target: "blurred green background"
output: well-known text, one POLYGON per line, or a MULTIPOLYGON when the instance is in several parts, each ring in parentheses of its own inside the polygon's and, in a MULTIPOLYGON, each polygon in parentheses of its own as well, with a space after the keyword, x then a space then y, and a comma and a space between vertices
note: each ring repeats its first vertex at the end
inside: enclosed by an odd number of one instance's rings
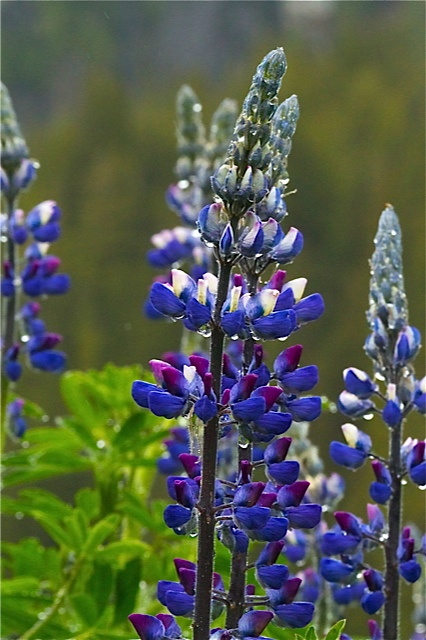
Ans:
MULTIPOLYGON (((288 59, 288 70, 281 93, 282 99, 296 92, 302 108, 290 160, 291 186, 299 191, 288 200, 289 215, 284 224, 298 226, 305 236, 305 250, 289 270, 290 277, 308 277, 308 292, 321 291, 327 304, 325 316, 296 336, 305 346, 303 364, 317 363, 322 371, 318 392, 335 400, 342 387, 341 370, 348 366, 371 369, 362 347, 368 328, 364 318, 368 298, 369 260, 380 212, 387 201, 397 209, 403 229, 405 276, 412 324, 423 330, 424 306, 424 92, 424 3, 406 2, 145 1, 96 1, 86 2, 3 2, 3 80, 9 89, 32 155, 42 164, 37 181, 20 203, 26 209, 45 199, 55 199, 63 210, 63 236, 53 249, 63 260, 63 270, 72 275, 72 290, 66 296, 45 301, 42 312, 50 330, 62 332, 71 368, 94 368, 111 361, 117 364, 143 363, 179 345, 180 326, 145 320, 140 310, 154 273, 144 261, 152 233, 179 223, 164 203, 164 190, 174 178, 175 146, 175 95, 182 83, 190 83, 203 104, 206 122, 224 96, 243 100, 256 65, 270 49, 283 45, 288 59)), ((43 405, 50 414, 62 411, 56 377, 26 373, 18 392, 43 405)), ((364 515, 371 473, 346 474, 349 498, 344 507, 364 515)), ((329 440, 340 438, 341 416, 325 415, 311 427, 312 438, 326 458, 329 440)), ((386 438, 384 428, 373 422, 368 429, 384 453, 386 438)), ((407 521, 418 515, 420 496, 406 506, 407 521)), ((408 436, 421 435, 421 421, 413 418, 408 436)), ((266 348, 271 357, 282 345, 266 348)), ((416 368, 422 375, 422 356, 416 368)))

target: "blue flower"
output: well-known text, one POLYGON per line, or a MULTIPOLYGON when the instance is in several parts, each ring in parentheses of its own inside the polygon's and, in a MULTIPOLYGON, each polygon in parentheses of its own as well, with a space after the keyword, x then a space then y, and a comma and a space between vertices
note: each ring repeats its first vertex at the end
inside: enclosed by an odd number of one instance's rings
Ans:
POLYGON ((150 615, 140 614, 130 614, 128 618, 138 634, 141 640, 162 640, 165 638, 175 639, 181 637, 181 630, 175 621, 173 616, 166 614, 158 614, 155 617, 150 615))

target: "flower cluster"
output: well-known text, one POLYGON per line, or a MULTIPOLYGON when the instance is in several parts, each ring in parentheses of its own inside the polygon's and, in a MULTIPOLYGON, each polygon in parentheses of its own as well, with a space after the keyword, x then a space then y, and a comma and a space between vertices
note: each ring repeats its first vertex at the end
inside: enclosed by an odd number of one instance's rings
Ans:
MULTIPOLYGON (((295 227, 284 232, 280 225, 287 212, 284 197, 288 181, 287 162, 299 114, 296 95, 279 104, 277 96, 286 67, 284 52, 279 48, 267 55, 258 67, 231 138, 224 162, 203 163, 199 111, 187 89, 180 97, 181 102, 184 160, 177 163, 180 182, 169 191, 169 200, 187 225, 196 225, 198 236, 181 228, 155 237, 156 249, 149 259, 159 265, 174 266, 170 275, 152 284, 149 303, 151 313, 183 322, 184 329, 210 338, 209 358, 198 352, 190 355, 174 354, 150 362, 155 382, 134 381, 131 394, 138 405, 160 417, 187 422, 191 433, 201 434, 198 451, 181 450, 189 445, 179 425, 166 445, 170 454, 160 461, 161 468, 173 471, 166 484, 172 502, 164 511, 164 523, 178 535, 189 534, 198 538, 197 565, 176 559, 179 583, 159 583, 158 598, 171 614, 193 617, 194 639, 258 637, 270 620, 283 627, 303 627, 312 620, 319 577, 315 571, 293 576, 286 565, 277 563, 289 535, 289 548, 302 529, 314 529, 321 520, 322 507, 313 500, 316 491, 329 499, 332 488, 318 482, 309 495, 310 481, 300 477, 300 461, 286 459, 292 439, 284 436, 294 422, 313 421, 321 414, 321 398, 307 395, 319 381, 316 365, 300 366, 302 345, 293 345, 281 352, 269 369, 259 340, 283 340, 323 313, 324 305, 319 293, 304 297, 306 278, 288 279, 278 265, 291 263, 303 248, 303 237, 295 227), (198 252, 200 241, 216 262, 205 272, 192 277, 178 267, 181 260, 198 252), (232 569, 228 588, 213 570, 214 542, 217 538, 230 551, 232 569), (256 595, 252 585, 246 585, 249 546, 252 541, 267 543, 254 564, 256 580, 265 593, 256 595), (211 629, 211 621, 226 606, 225 629, 211 629), (210 170, 213 195, 201 203, 201 194, 207 195, 206 169, 210 170), (264 482, 252 477, 262 466, 265 472, 264 482), (274 264, 272 275, 261 282, 263 271, 274 264), (267 611, 251 610, 257 606, 266 606, 267 611)), ((135 614, 130 618, 141 638, 179 633, 173 621, 135 614)))
MULTIPOLYGON (((352 423, 346 423, 341 427, 347 444, 335 441, 330 444, 330 455, 334 462, 354 471, 370 459, 374 479, 369 486, 370 497, 376 504, 388 506, 388 520, 375 503, 367 506, 368 524, 364 524, 352 514, 341 512, 334 513, 339 526, 322 536, 321 549, 326 556, 321 562, 321 573, 326 580, 333 584, 333 595, 337 603, 345 604, 353 600, 358 601, 368 614, 374 614, 385 606, 383 638, 396 638, 398 619, 398 603, 399 577, 410 583, 417 582, 422 570, 417 557, 424 552, 416 544, 409 527, 401 527, 402 488, 407 476, 414 485, 426 486, 425 442, 410 438, 403 442, 403 426, 410 412, 416 411, 423 415, 426 411, 425 378, 417 381, 412 363, 420 347, 420 332, 408 324, 408 312, 402 272, 402 249, 401 232, 398 219, 392 207, 388 205, 381 215, 371 264, 370 307, 367 316, 372 332, 365 342, 365 352, 373 360, 375 376, 373 380, 365 371, 353 367, 346 369, 343 374, 345 389, 339 396, 338 409, 353 420, 379 415, 389 433, 389 455, 386 459, 374 452, 372 438, 352 423), (386 551, 384 573, 366 565, 363 557, 364 552, 380 546, 386 551), (359 582, 357 575, 362 572, 363 582, 359 582), (338 554, 339 559, 330 558, 338 554)), ((382 638, 382 631, 373 626, 372 638, 382 638)))
MULTIPOLYGON (((49 332, 40 318, 41 305, 33 299, 66 293, 71 285, 69 276, 59 272, 61 260, 48 252, 50 244, 59 238, 61 212, 55 201, 49 200, 41 203, 26 213, 16 205, 21 191, 27 188, 36 176, 37 163, 28 158, 28 150, 20 132, 7 90, 2 85, 2 117, 1 190, 7 211, 0 217, 0 230, 2 242, 2 267, 1 294, 4 299, 2 322, 2 375, 5 390, 9 381, 16 382, 22 375, 21 354, 25 355, 30 366, 43 371, 61 372, 66 364, 65 354, 54 347, 63 339, 59 334, 49 332), (26 302, 23 296, 32 299, 26 302)), ((8 412, 9 420, 15 434, 22 435, 25 429, 17 424, 16 406, 12 405, 8 412)))

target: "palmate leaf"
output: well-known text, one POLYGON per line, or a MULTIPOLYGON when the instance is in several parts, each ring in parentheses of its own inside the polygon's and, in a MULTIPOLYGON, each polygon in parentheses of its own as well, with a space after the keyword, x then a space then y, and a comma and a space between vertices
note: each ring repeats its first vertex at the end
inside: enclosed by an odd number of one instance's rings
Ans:
POLYGON ((136 539, 126 539, 113 542, 95 551, 95 560, 101 563, 107 563, 118 568, 122 568, 127 561, 132 558, 137 557, 143 560, 151 556, 152 549, 148 544, 136 539))
POLYGON ((107 606, 114 586, 115 572, 110 565, 98 562, 93 563, 92 573, 86 584, 86 592, 90 594, 95 604, 97 613, 97 619, 99 619, 103 614, 107 606))
POLYGON ((83 623, 89 628, 95 624, 99 617, 97 605, 93 597, 87 593, 82 593, 71 596, 70 600, 74 610, 83 623))
POLYGON ((126 367, 117 367, 108 363, 101 371, 92 370, 87 372, 71 371, 64 374, 61 379, 61 390, 65 401, 71 413, 84 425, 91 431, 97 433, 97 429, 105 424, 120 423, 126 418, 128 414, 134 412, 134 403, 130 395, 129 390, 133 381, 141 376, 142 372, 140 366, 126 367))
POLYGON ((4 555, 3 564, 14 576, 32 576, 36 578, 40 581, 47 581, 55 585, 61 578, 61 557, 59 551, 52 547, 45 548, 40 544, 39 540, 32 538, 28 538, 18 541, 20 543, 2 542, 2 550, 4 555))

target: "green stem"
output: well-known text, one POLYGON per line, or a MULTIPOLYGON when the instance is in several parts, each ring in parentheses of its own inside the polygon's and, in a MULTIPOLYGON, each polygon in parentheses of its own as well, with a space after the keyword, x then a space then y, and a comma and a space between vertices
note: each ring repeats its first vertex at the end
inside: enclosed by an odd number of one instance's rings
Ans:
POLYGON ((70 592, 73 585, 79 574, 79 572, 84 560, 84 556, 80 556, 76 562, 67 581, 59 590, 56 595, 52 605, 45 610, 43 614, 39 614, 39 618, 33 626, 21 636, 19 640, 30 640, 35 637, 42 637, 38 634, 43 627, 53 619, 64 600, 70 592))

